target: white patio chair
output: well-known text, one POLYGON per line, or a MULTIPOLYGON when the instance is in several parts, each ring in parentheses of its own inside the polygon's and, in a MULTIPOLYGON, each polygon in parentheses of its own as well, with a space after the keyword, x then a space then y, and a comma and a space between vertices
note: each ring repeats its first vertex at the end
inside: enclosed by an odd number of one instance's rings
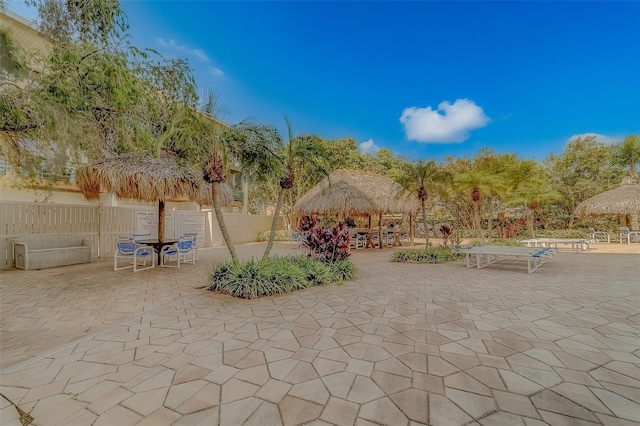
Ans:
POLYGON ((296 244, 296 249, 302 249, 307 248, 306 241, 307 243, 307 233, 295 230, 293 232, 292 230, 292 235, 291 244, 296 244))
POLYGON ((198 254, 197 237, 197 233, 185 233, 183 236, 183 237, 188 238, 192 238, 193 242, 193 246, 195 250, 195 260, 198 260, 199 258, 198 254))
POLYGON ((395 239, 395 235, 391 232, 386 232, 388 233, 383 233, 383 238, 385 242, 387 247, 391 247, 394 245, 395 239))
POLYGON ((351 233, 350 248, 355 249, 364 249, 366 245, 367 239, 365 234, 361 234, 356 232, 352 232, 354 233, 351 233))
POLYGON ((599 242, 599 236, 604 239, 606 236, 607 242, 608 243, 610 243, 610 236, 607 232, 601 231, 597 231, 593 228, 589 226, 590 235, 590 239, 594 242, 599 242))
POLYGON ((163 247, 160 253, 162 260, 161 267, 175 267, 179 268, 181 263, 188 263, 195 264, 196 258, 196 250, 197 250, 193 237, 181 237, 177 243, 175 244, 163 247), (176 262, 176 264, 172 266, 171 262, 176 262))
POLYGON ((116 237, 116 245, 114 253, 114 271, 125 269, 132 268, 134 272, 154 268, 155 264, 156 254, 152 247, 149 246, 139 245, 131 238, 116 237), (127 259, 131 263, 124 266, 119 266, 119 259, 127 259), (142 262, 144 266, 141 268, 137 266, 142 262), (147 266, 147 261, 151 261, 151 265, 147 266))
POLYGON ((627 227, 621 227, 620 230, 621 232, 619 238, 620 243, 622 244, 624 238, 627 240, 627 244, 638 243, 640 243, 640 232, 632 231, 627 227))

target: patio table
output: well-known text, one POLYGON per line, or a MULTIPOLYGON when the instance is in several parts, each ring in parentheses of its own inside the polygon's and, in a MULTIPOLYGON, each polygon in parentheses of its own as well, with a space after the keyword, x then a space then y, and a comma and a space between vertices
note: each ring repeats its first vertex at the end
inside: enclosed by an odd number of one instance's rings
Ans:
POLYGON ((176 239, 169 239, 165 240, 153 239, 146 239, 144 240, 138 240, 137 243, 153 247, 157 254, 157 264, 162 266, 162 256, 160 255, 163 247, 175 244, 180 240, 176 239))

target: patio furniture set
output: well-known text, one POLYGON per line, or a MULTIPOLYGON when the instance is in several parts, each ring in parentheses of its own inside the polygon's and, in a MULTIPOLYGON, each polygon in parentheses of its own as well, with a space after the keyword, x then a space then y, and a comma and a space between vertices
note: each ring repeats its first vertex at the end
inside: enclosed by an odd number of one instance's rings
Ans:
POLYGON ((172 267, 179 268, 181 263, 189 263, 194 264, 198 257, 196 234, 186 234, 178 239, 172 239, 162 240, 149 238, 151 234, 135 234, 131 237, 116 237, 116 248, 114 254, 114 271, 131 268, 135 272, 153 268, 157 265, 161 267, 172 267))

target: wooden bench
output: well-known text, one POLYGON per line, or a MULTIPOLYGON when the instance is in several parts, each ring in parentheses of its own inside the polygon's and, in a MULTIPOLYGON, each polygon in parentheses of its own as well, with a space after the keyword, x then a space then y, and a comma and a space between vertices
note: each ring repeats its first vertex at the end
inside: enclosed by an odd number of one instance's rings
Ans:
POLYGON ((14 239, 14 249, 15 267, 26 270, 33 269, 40 269, 82 263, 87 263, 91 261, 91 244, 89 240, 79 236, 68 234, 34 234, 14 239))

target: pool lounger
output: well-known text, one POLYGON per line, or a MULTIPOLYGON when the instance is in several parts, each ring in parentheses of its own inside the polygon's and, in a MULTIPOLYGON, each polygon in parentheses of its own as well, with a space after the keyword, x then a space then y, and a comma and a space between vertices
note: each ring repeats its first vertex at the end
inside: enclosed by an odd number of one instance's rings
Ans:
POLYGON ((455 249, 454 252, 466 255, 466 264, 468 268, 476 266, 479 269, 508 258, 523 258, 527 259, 528 267, 528 273, 532 273, 539 267, 551 259, 556 254, 556 250, 550 247, 528 247, 506 246, 481 245, 455 249), (471 260, 472 256, 475 257, 475 265, 471 260))

